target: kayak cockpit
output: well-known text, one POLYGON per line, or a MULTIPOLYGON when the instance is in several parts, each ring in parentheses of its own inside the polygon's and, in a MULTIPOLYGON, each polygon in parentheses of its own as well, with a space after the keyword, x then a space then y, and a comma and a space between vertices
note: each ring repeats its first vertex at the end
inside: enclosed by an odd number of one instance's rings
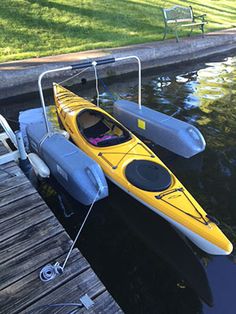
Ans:
POLYGON ((80 112, 77 116, 77 124, 80 132, 85 139, 91 144, 95 146, 104 147, 111 146, 119 144, 124 143, 130 140, 132 136, 131 136, 130 132, 117 122, 109 117, 109 116, 100 111, 92 109, 85 109, 80 112))

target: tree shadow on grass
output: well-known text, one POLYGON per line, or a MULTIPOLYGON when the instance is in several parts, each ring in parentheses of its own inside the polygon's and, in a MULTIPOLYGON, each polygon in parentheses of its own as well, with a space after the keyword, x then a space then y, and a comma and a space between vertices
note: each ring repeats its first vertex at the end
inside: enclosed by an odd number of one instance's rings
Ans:
MULTIPOLYGON (((64 5, 56 3, 50 3, 46 1, 40 1, 41 7, 44 3, 48 7, 58 10, 58 18, 57 20, 42 16, 33 14, 32 11, 10 6, 3 7, 0 15, 7 17, 9 28, 5 27, 5 32, 8 36, 2 36, 1 40, 3 44, 11 50, 15 50, 15 56, 18 53, 35 52, 33 55, 42 55, 62 53, 64 48, 66 52, 72 51, 98 48, 121 46, 155 40, 159 34, 163 34, 163 28, 156 25, 146 17, 138 19, 136 15, 126 15, 115 11, 111 8, 108 8, 108 13, 104 14, 103 7, 94 9, 73 7, 69 5, 64 5), (59 19, 60 15, 63 15, 63 11, 69 12, 74 14, 75 18, 78 17, 78 22, 65 21, 59 19), (92 20, 91 24, 79 22, 81 18, 85 20, 92 20), (141 37, 139 32, 140 28, 142 31, 141 37), (49 41, 49 32, 51 38, 49 41), (10 36, 11 40, 7 40, 10 36)), ((52 12, 54 17, 57 12, 52 12)), ((9 55, 14 55, 12 51, 9 55)))
MULTIPOLYGON (((158 27, 158 26, 152 24, 153 20, 162 20, 162 15, 159 7, 154 5, 146 4, 135 3, 135 4, 125 1, 120 0, 116 2, 109 6, 104 5, 103 0, 101 6, 98 5, 92 8, 90 8, 83 6, 74 6, 69 4, 51 3, 45 0, 41 0, 39 4, 42 6, 57 10, 61 12, 71 13, 75 16, 84 17, 89 20, 90 18, 94 21, 103 22, 101 23, 114 28, 118 26, 122 27, 129 27, 133 30, 139 29, 156 32, 158 27), (121 6, 121 2, 123 3, 122 8, 122 14, 120 10, 121 6), (106 13, 105 15, 104 9, 106 9, 106 13), (139 15, 140 19, 137 19, 139 15), (116 22, 120 22, 117 25, 116 22), (135 14, 132 13, 135 11, 135 14)), ((35 2, 35 0, 28 0, 31 2, 35 2)))
MULTIPOLYGON (((194 5, 193 10, 197 7, 197 9, 203 12, 204 14, 204 9, 208 8, 207 9, 216 11, 220 12, 220 14, 224 13, 231 14, 235 16, 235 8, 228 5, 223 7, 222 8, 219 1, 219 5, 212 6, 205 4, 203 4, 199 2, 190 1, 186 1, 186 3, 181 6, 187 6, 194 5), (226 7, 233 10, 230 11, 226 10, 225 7, 226 7)), ((173 6, 177 4, 176 3, 175 1, 169 1, 167 2, 173 4, 173 6)))

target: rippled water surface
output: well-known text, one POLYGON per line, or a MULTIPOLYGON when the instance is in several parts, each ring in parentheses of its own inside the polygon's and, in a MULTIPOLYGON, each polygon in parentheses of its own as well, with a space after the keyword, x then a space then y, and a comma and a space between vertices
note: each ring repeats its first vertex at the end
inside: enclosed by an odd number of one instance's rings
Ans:
MULTIPOLYGON (((192 245, 193 254, 184 240, 166 223, 154 216, 139 204, 134 202, 112 185, 109 198, 97 203, 79 241, 78 246, 89 261, 93 268, 126 313, 160 313, 167 314, 184 313, 193 314, 197 313, 232 314, 236 312, 236 258, 235 253, 227 257, 214 257, 204 253, 192 245), (210 308, 203 300, 209 303, 211 290, 215 305, 210 308)), ((221 223, 221 228, 236 246, 236 108, 236 54, 225 57, 212 58, 209 62, 182 66, 164 71, 154 70, 144 75, 142 87, 143 104, 152 108, 193 124, 200 129, 206 140, 207 146, 204 152, 190 159, 181 158, 149 143, 149 144, 194 196, 210 215, 214 215, 221 223)), ((52 181, 39 186, 41 192, 73 238, 86 212, 87 208, 75 202, 52 181)), ((105 101, 103 107, 110 109, 107 99, 111 92, 136 101, 137 93, 136 79, 127 77, 111 85, 107 78, 103 84, 105 101)), ((7 107, 2 107, 4 115, 13 120, 17 110, 24 108, 30 103, 36 106, 40 103, 38 99, 29 99, 20 103, 10 112, 7 107)), ((91 98, 95 93, 94 89, 90 90, 80 86, 73 89, 78 93, 91 98)))

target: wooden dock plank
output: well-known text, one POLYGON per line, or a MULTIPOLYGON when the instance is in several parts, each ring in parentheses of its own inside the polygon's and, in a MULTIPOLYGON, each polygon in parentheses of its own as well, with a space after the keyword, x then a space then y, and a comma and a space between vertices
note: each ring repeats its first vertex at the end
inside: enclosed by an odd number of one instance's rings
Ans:
POLYGON ((0 166, 1 169, 3 170, 12 171, 10 170, 14 171, 21 172, 21 170, 15 162, 16 161, 10 161, 0 166))
POLYGON ((11 162, 8 162, 4 164, 1 165, 0 168, 4 170, 10 171, 11 170, 21 172, 21 170, 18 166, 14 161, 9 161, 11 162))
MULTIPOLYGON (((32 221, 35 221, 34 225, 38 222, 45 220, 53 216, 52 212, 48 211, 48 206, 47 208, 46 204, 43 204, 38 207, 26 212, 19 216, 17 216, 9 220, 8 224, 4 223, 0 224, 0 241, 3 241, 8 238, 22 231, 27 229, 32 225, 32 221)), ((29 232, 27 236, 30 236, 29 232)))
POLYGON ((15 166, 17 165, 11 166, 10 164, 8 168, 2 167, 6 165, 4 163, 4 165, 0 165, 0 181, 2 181, 9 178, 17 176, 20 174, 21 174, 21 170, 17 167, 15 166))
POLYGON ((64 230, 62 226, 57 221, 54 216, 52 216, 45 220, 45 219, 37 224, 31 225, 26 229, 25 229, 11 237, 5 240, 0 242, 0 264, 6 262, 6 261, 14 258, 21 253, 28 250, 33 247, 37 250, 38 244, 60 233, 64 230))
MULTIPOLYGON (((87 270, 89 266, 86 260, 77 249, 74 249, 63 274, 57 277, 53 280, 48 282, 44 282, 40 281, 39 277, 39 273, 42 267, 36 269, 31 273, 17 281, 11 285, 0 291, 0 298, 1 310, 5 313, 18 313, 21 311, 27 312, 24 310, 29 307, 33 308, 35 303, 39 300, 43 299, 52 292, 59 287, 63 286, 73 278, 87 270)), ((62 264, 64 260, 66 255, 64 254, 63 256, 56 258, 52 259, 53 263, 57 261, 62 264)), ((62 289, 65 294, 67 289, 62 289)), ((77 285, 80 284, 78 280, 77 285)), ((50 259, 46 262, 49 263, 50 259)))
POLYGON ((39 206, 45 204, 43 200, 39 194, 35 192, 36 193, 31 194, 27 196, 24 196, 15 201, 16 202, 7 203, 1 207, 0 208, 0 223, 5 222, 10 219, 17 216, 22 214, 28 211, 32 211, 34 208, 39 206))
MULTIPOLYGON (((7 169, 13 167, 18 168, 20 170, 18 166, 15 161, 10 161, 6 163, 1 165, 0 167, 3 169, 7 169)), ((0 145, 1 147, 1 143, 0 141, 0 145)))
POLYGON ((0 195, 3 195, 9 191, 9 193, 11 193, 10 190, 14 190, 22 185, 27 185, 32 186, 28 179, 27 179, 25 175, 18 175, 13 177, 5 179, 6 180, 1 180, 1 184, 0 195))
POLYGON ((102 313, 123 313, 123 312, 115 301, 112 297, 107 290, 94 299, 95 304, 94 305, 91 309, 87 310, 88 309, 82 308, 79 312, 79 314, 83 314, 102 313))
POLYGON ((24 184, 2 193, 0 193, 0 207, 14 202, 24 197, 32 194, 36 192, 36 191, 33 187, 30 182, 28 182, 24 184))
POLYGON ((71 239, 70 241, 67 235, 63 232, 41 243, 37 247, 37 249, 34 247, 21 254, 17 255, 15 258, 0 264, 0 276, 1 280, 0 283, 0 290, 5 288, 25 276, 37 269, 41 267, 46 263, 47 263, 51 260, 55 260, 69 250, 71 243, 71 239))
POLYGON ((6 148, 4 146, 0 146, 0 155, 3 155, 8 152, 6 148))
MULTIPOLYGON (((44 202, 37 192, 33 190, 32 189, 32 194, 28 195, 25 196, 21 195, 22 197, 17 200, 17 199, 13 202, 9 202, 5 201, 5 205, 1 206, 0 207, 0 224, 12 218, 22 214, 26 212, 26 211, 30 211, 39 206, 43 204, 44 204, 44 202)), ((9 201, 11 200, 8 197, 9 201)))
POLYGON ((1 180, 0 189, 0 194, 3 194, 5 191, 13 189, 14 187, 18 187, 20 185, 24 184, 28 182, 28 180, 24 174, 23 173, 19 173, 18 175, 13 177, 7 178, 3 180, 1 180))
POLYGON ((0 148, 0 156, 5 154, 9 152, 8 151, 6 147, 1 143, 0 148))
MULTIPOLYGON (((35 303, 27 309, 27 312, 32 310, 40 306, 47 304, 64 303, 62 302, 69 303, 81 303, 80 299, 86 292, 91 299, 93 299, 102 293, 106 290, 104 286, 92 270, 91 267, 85 271, 79 274, 75 277, 66 283, 50 293, 42 299, 35 303)), ((50 313, 61 313, 61 314, 65 313, 65 308, 67 313, 77 307, 64 308, 60 307, 61 308, 53 308, 55 309, 50 308, 50 313)), ((49 312, 49 308, 45 308, 35 311, 38 313, 45 313, 45 314, 49 312)))

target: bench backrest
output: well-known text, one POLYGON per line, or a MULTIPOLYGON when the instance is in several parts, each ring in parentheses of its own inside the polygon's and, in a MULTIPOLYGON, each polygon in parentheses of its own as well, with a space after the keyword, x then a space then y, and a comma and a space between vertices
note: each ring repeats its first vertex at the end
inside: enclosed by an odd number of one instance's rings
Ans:
POLYGON ((184 7, 176 5, 177 6, 167 9, 164 8, 162 9, 165 22, 165 23, 169 24, 167 23, 186 22, 192 22, 193 20, 193 15, 192 8, 190 7, 184 7))

